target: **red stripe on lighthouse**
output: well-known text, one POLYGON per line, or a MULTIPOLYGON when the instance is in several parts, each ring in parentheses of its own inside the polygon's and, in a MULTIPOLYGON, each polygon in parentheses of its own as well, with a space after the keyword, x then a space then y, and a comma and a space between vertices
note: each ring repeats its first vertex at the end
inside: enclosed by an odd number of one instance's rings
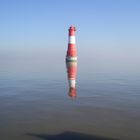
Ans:
POLYGON ((72 25, 69 29, 69 36, 75 36, 75 34, 76 28, 73 26, 72 25))
POLYGON ((75 45, 76 44, 68 44, 68 47, 67 56, 72 57, 76 57, 77 55, 77 51, 75 45))

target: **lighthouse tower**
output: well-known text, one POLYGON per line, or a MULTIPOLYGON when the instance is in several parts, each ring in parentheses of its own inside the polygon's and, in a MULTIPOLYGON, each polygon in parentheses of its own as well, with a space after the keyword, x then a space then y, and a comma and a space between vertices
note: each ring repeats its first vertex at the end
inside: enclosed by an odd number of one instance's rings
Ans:
POLYGON ((69 96, 74 97, 76 96, 76 83, 77 67, 77 54, 76 45, 75 36, 76 28, 73 26, 72 25, 69 29, 68 48, 66 57, 66 61, 67 71, 69 86, 69 96))
POLYGON ((72 25, 69 29, 69 34, 68 43, 68 47, 66 59, 67 62, 76 61, 77 61, 77 57, 76 44, 75 36, 76 28, 73 26, 72 25))

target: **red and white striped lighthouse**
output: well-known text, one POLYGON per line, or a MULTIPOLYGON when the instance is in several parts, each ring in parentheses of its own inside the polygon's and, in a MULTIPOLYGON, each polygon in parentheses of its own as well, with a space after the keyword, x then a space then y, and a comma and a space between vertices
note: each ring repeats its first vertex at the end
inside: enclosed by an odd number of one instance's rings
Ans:
POLYGON ((77 67, 77 54, 76 45, 75 36, 76 28, 73 26, 72 25, 69 29, 69 35, 68 44, 68 48, 66 57, 66 61, 67 71, 69 86, 69 96, 74 97, 76 96, 76 83, 77 67))
POLYGON ((69 29, 69 35, 68 44, 68 48, 67 52, 66 61, 77 61, 77 56, 76 43, 75 36, 76 28, 73 26, 72 25, 69 29))

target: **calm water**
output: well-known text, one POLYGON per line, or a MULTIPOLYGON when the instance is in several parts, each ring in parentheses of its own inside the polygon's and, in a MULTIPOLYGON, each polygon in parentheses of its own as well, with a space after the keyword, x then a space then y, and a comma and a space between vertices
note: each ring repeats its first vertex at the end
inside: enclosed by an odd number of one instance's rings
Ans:
POLYGON ((77 84, 77 98, 73 99, 68 96, 68 90, 67 77, 65 65, 63 59, 60 59, 56 65, 49 61, 43 62, 39 61, 35 62, 25 61, 20 60, 15 62, 11 60, 4 63, 1 60, 0 79, 0 140, 37 140, 41 139, 48 140, 64 139, 68 140, 72 139, 91 140, 105 140, 111 138, 111 139, 126 140, 140 140, 140 74, 136 73, 118 72, 114 71, 94 70, 94 65, 91 70, 89 64, 87 68, 79 61, 77 84))

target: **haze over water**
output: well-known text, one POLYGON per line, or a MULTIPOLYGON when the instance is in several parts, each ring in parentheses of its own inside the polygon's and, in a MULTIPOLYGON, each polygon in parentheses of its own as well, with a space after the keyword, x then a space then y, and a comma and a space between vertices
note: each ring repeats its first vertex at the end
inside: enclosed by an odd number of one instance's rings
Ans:
MULTIPOLYGON (((33 50, 26 54, 22 51, 16 51, 16 56, 12 51, 0 61, 1 70, 0 68, 0 139, 5 140, 11 139, 18 140, 32 140, 41 138, 43 139, 47 139, 47 135, 51 134, 53 135, 65 132, 75 132, 80 137, 79 133, 101 136, 108 138, 116 138, 120 140, 138 140, 140 137, 139 133, 140 123, 139 119, 140 115, 139 109, 140 103, 140 76, 139 71, 134 71, 130 64, 128 69, 120 63, 115 67, 105 59, 98 63, 94 61, 98 59, 93 55, 87 56, 91 54, 89 50, 87 54, 79 54, 78 65, 77 90, 77 98, 73 99, 68 96, 69 87, 68 86, 65 62, 65 51, 62 53, 52 52, 56 59, 51 59, 50 54, 51 51, 43 48, 39 51, 33 50), (81 58, 86 58, 86 61, 85 61, 81 58), (107 64, 107 68, 103 67, 107 64)), ((96 49, 94 53, 98 54, 96 49)))

